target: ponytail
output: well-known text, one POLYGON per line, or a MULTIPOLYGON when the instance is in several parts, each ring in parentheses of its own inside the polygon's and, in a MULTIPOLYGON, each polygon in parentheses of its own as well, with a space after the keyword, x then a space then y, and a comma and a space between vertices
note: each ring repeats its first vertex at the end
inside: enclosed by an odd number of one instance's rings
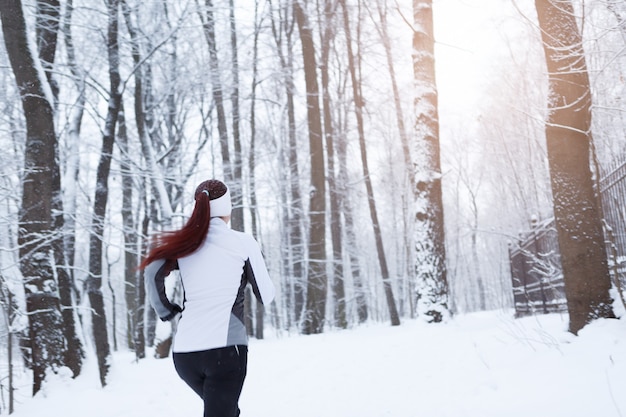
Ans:
POLYGON ((159 259, 170 260, 174 260, 189 255, 197 250, 204 240, 209 230, 211 215, 211 207, 210 200, 219 198, 227 193, 227 188, 221 181, 215 180, 208 180, 200 184, 197 188, 195 194, 195 204, 194 209, 190 217, 186 223, 180 230, 163 232, 155 235, 151 240, 151 248, 148 254, 140 264, 138 269, 143 269, 152 262, 159 259))

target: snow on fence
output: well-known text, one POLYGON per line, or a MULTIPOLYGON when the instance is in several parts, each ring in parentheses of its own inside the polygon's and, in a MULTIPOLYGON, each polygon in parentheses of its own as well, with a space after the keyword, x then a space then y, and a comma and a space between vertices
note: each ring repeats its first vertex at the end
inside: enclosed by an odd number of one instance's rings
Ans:
MULTIPOLYGON (((521 316, 537 313, 546 313, 566 310, 567 306, 565 295, 560 255, 554 219, 548 219, 540 222, 533 218, 531 230, 522 234, 518 242, 509 248, 509 258, 516 315, 521 316)), ((626 303, 626 159, 614 165, 603 174, 599 182, 605 225, 605 239, 611 278, 623 304, 626 303)))
POLYGON ((539 223, 537 219, 533 219, 531 231, 520 236, 520 240, 518 244, 509 248, 509 257, 512 280, 515 311, 517 316, 522 316, 532 314, 536 312, 545 313, 562 311, 566 309, 566 303, 557 234, 553 219, 539 223))
POLYGON ((599 182, 605 222, 605 238, 607 245, 608 258, 611 277, 623 304, 626 306, 626 194, 626 159, 622 159, 621 161, 613 165, 601 178, 599 182))

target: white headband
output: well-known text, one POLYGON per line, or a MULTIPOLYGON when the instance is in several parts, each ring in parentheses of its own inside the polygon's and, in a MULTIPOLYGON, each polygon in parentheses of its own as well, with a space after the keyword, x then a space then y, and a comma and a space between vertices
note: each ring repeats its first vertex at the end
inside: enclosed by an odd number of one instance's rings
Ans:
POLYGON ((232 207, 230 192, 227 187, 226 193, 220 197, 216 199, 210 201, 210 213, 211 217, 222 217, 231 215, 232 207))

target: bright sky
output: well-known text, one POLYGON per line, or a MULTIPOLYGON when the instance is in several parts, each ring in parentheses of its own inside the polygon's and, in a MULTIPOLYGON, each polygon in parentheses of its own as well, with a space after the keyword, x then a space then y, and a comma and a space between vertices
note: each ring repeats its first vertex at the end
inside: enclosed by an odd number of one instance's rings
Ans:
POLYGON ((509 53, 506 37, 513 38, 518 31, 523 19, 518 13, 510 0, 434 0, 433 10, 436 45, 436 59, 437 83, 440 99, 440 106, 445 109, 450 107, 459 108, 471 108, 482 98, 480 94, 481 86, 488 82, 488 73, 496 66, 501 66, 500 60, 505 58, 509 53))

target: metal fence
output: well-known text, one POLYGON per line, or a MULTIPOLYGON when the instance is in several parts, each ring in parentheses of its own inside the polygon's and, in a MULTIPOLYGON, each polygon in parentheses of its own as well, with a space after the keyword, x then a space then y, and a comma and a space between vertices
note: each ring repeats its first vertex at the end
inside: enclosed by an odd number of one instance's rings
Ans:
POLYGON ((610 272, 616 286, 621 293, 620 295, 624 297, 624 288, 626 288, 626 160, 611 168, 600 180, 600 186, 605 222, 607 248, 610 272))
POLYGON ((546 313, 566 310, 566 304, 560 258, 560 254, 556 230, 553 219, 540 223, 534 221, 531 231, 520 236, 519 244, 509 248, 509 256, 512 279, 515 311, 517 316, 522 316, 539 312, 546 313))
MULTIPOLYGON (((531 230, 521 235, 519 241, 508 249, 516 316, 522 316, 535 313, 545 313, 563 311, 567 309, 560 255, 554 219, 549 219, 542 222, 534 221, 531 230)), ((626 159, 612 167, 603 174, 599 182, 605 223, 605 240, 611 277, 621 297, 621 301, 626 304, 624 299, 626 286, 626 159)))

